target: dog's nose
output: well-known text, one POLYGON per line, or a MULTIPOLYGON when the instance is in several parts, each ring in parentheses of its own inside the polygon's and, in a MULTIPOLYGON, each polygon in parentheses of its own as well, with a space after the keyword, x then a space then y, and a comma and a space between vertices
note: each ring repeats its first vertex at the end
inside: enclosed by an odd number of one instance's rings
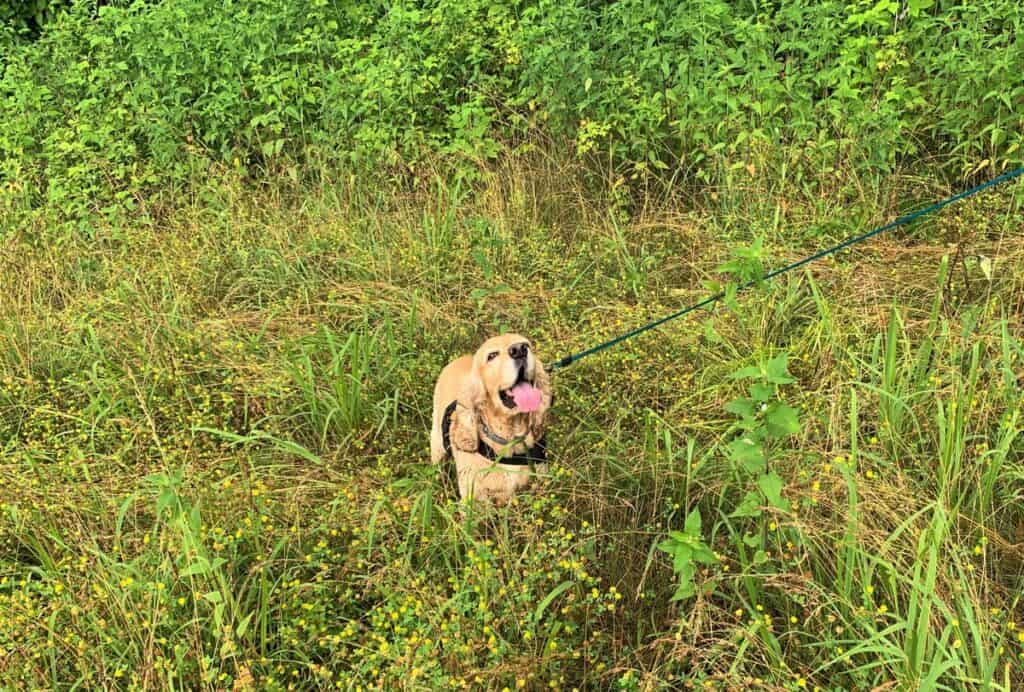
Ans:
POLYGON ((508 352, 513 359, 520 360, 526 358, 528 351, 528 344, 522 341, 521 343, 515 344, 509 347, 508 352))

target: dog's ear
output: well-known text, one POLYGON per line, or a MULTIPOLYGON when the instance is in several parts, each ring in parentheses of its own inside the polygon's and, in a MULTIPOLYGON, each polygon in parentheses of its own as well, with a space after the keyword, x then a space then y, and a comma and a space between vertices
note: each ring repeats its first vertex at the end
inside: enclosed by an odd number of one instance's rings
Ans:
POLYGON ((541 402, 539 407, 529 414, 528 424, 530 433, 535 440, 540 440, 543 436, 546 424, 548 412, 552 402, 552 388, 550 377, 541 361, 538 358, 535 362, 534 385, 541 390, 541 402))
POLYGON ((467 379, 457 399, 458 404, 453 415, 453 422, 451 432, 451 440, 454 447, 463 451, 476 452, 479 444, 478 429, 478 411, 485 399, 485 388, 474 366, 470 375, 467 379))

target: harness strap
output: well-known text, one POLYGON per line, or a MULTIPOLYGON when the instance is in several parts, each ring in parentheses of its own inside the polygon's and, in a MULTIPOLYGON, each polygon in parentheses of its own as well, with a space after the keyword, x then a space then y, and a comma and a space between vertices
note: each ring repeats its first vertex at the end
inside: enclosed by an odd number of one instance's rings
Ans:
MULTIPOLYGON (((524 454, 520 454, 508 456, 498 456, 493 449, 478 437, 478 446, 477 453, 492 461, 503 465, 518 466, 526 466, 546 462, 546 446, 544 438, 539 439, 532 448, 528 448, 524 454)), ((453 401, 446 407, 441 422, 443 445, 446 455, 452 456, 452 449, 450 437, 450 432, 453 415, 459 402, 453 401)))
POLYGON ((450 432, 452 417, 457 406, 458 401, 452 401, 446 408, 443 415, 441 425, 442 430, 443 446, 446 455, 451 456, 452 450, 450 436, 450 432))

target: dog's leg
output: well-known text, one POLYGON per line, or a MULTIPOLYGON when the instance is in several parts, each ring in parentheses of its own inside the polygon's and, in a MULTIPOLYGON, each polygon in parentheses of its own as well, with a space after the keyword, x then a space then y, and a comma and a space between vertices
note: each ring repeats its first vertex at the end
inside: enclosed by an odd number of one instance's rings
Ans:
POLYGON ((444 448, 440 421, 436 414, 435 414, 432 426, 430 440, 430 457, 432 462, 436 464, 443 460, 446 455, 444 448))
POLYGON ((469 469, 457 469, 457 477, 460 499, 464 501, 473 501, 473 496, 475 476, 475 472, 469 469))

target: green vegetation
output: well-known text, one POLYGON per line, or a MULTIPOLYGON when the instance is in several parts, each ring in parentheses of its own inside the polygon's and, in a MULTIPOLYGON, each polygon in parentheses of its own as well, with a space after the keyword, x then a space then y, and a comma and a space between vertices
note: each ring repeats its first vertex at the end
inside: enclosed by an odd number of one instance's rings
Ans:
POLYGON ((1020 223, 1024 186, 1016 182, 772 283, 557 372, 551 474, 507 508, 464 510, 427 454, 432 383, 443 364, 503 328, 525 332, 551 361, 951 192, 1023 161, 1024 10, 1008 0, 983 3, 497 2, 380 3, 186 0, 94 2, 0 3, 0 689, 679 689, 1020 689, 1024 684, 1024 255, 1020 223))
POLYGON ((465 175, 506 148, 530 148, 545 140, 575 151, 620 185, 646 190, 654 173, 677 189, 682 185, 728 184, 735 166, 744 162, 771 168, 801 184, 812 184, 842 168, 870 174, 923 158, 944 157, 951 172, 992 170, 1023 161, 1024 24, 1017 0, 972 3, 919 1, 764 3, 715 0, 692 2, 451 1, 380 3, 265 0, 76 1, 0 2, 0 17, 13 17, 0 37, 0 107, 3 198, 7 208, 39 210, 78 220, 147 208, 154 193, 174 194, 218 163, 255 178, 290 176, 305 180, 341 168, 371 169, 384 179, 429 180, 428 169, 437 156, 465 175))

